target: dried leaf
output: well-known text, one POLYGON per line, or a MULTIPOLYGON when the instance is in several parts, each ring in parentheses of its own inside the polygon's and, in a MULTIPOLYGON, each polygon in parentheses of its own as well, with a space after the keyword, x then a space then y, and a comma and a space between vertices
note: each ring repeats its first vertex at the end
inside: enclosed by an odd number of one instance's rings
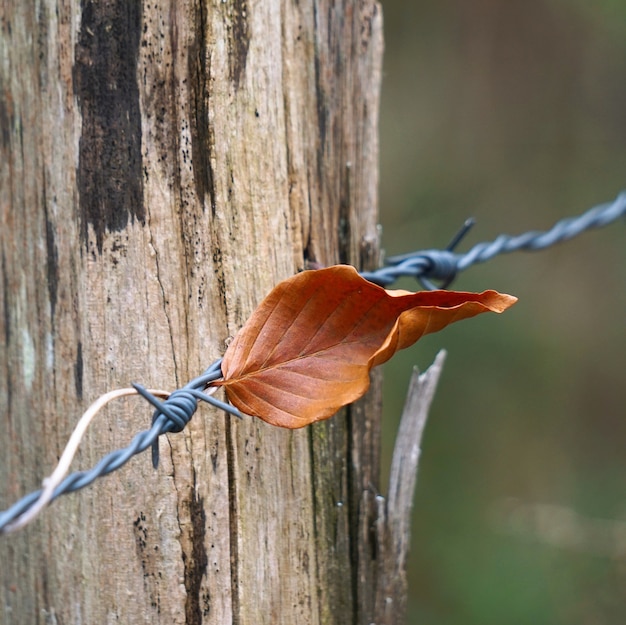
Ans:
POLYGON ((439 291, 411 293, 404 291, 387 291, 361 277, 353 267, 339 265, 323 269, 303 272, 278 284, 256 310, 227 349, 222 366, 224 379, 216 384, 224 385, 229 401, 243 412, 257 416, 271 424, 288 428, 298 428, 331 416, 341 407, 361 397, 369 387, 369 373, 372 367, 388 360, 397 350, 407 347, 424 335, 441 329, 452 322, 489 311, 501 312, 513 304, 517 298, 490 290, 480 294, 439 291))

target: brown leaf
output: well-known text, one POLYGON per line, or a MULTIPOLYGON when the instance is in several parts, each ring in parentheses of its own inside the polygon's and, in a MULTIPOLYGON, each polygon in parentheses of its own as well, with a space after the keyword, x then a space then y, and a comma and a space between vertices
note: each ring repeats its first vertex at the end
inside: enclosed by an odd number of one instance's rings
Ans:
POLYGON ((407 347, 424 335, 441 329, 452 322, 489 311, 501 312, 513 304, 517 298, 490 290, 480 294, 440 291, 411 293, 404 291, 387 291, 361 277, 353 267, 340 265, 323 269, 302 272, 278 284, 260 305, 237 335, 225 353, 222 367, 224 379, 216 384, 223 385, 231 403, 243 412, 257 416, 271 424, 288 428, 298 428, 331 416, 341 407, 361 397, 369 387, 369 372, 372 367, 388 360, 397 350, 407 347))

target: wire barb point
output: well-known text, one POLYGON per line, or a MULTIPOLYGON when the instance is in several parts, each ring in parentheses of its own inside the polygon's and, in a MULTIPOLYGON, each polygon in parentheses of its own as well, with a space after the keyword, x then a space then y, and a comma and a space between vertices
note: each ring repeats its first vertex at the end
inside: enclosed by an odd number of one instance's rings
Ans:
POLYGON ((469 217, 471 218, 466 219, 462 226, 453 238, 445 249, 450 252, 454 250, 476 223, 476 221, 473 217, 469 217))

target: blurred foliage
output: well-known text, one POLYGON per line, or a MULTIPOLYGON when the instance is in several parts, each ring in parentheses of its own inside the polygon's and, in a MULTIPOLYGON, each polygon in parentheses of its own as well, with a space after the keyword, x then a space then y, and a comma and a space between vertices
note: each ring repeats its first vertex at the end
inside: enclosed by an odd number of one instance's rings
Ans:
MULTIPOLYGON (((620 222, 542 252, 513 254, 468 269, 452 287, 461 290, 497 289, 517 295, 521 301, 504 315, 473 319, 430 336, 386 365, 384 449, 388 463, 412 365, 426 369, 441 346, 450 352, 425 434, 415 503, 410 568, 410 625, 551 623, 556 624, 626 624, 626 354, 626 225, 620 222), (571 510, 577 522, 571 523, 551 510, 571 510), (614 524, 597 526, 595 519, 613 520, 614 524)), ((381 117, 381 216, 384 248, 390 254, 445 245, 466 218, 473 215, 478 222, 459 250, 504 233, 549 228, 555 221, 611 199, 626 185, 626 3, 617 0, 586 3, 582 0, 425 0, 418 2, 383 0, 386 44, 381 117)))

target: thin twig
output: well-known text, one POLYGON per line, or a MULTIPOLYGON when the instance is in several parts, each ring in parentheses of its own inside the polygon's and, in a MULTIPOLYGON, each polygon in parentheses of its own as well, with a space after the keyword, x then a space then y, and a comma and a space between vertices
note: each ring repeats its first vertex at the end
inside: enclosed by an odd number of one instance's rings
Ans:
POLYGON ((406 608, 407 586, 406 565, 410 542, 410 522, 420 454, 421 441, 428 414, 442 370, 446 352, 441 350, 430 367, 421 376, 416 368, 413 372, 393 451, 387 502, 380 498, 379 517, 377 525, 378 539, 381 554, 379 558, 375 613, 377 625, 399 625, 404 622, 406 608))
POLYGON ((387 508, 387 519, 393 526, 398 539, 398 556, 405 556, 408 549, 408 537, 410 525, 410 517, 421 450, 420 446, 425 425, 447 354, 445 350, 440 350, 431 366, 422 375, 415 367, 411 380, 394 447, 390 475, 387 508))

